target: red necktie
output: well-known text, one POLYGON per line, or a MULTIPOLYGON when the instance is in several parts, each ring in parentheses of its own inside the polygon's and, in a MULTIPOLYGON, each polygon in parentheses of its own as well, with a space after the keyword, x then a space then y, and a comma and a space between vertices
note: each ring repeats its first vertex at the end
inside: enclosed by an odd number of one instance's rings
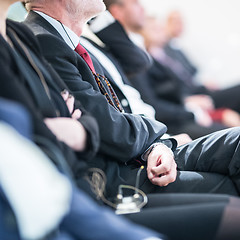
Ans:
POLYGON ((88 65, 89 67, 92 71, 93 72, 95 73, 95 69, 94 68, 93 63, 88 53, 84 47, 79 43, 75 49, 75 50, 83 59, 88 65))
POLYGON ((92 72, 96 81, 101 92, 106 98, 109 104, 111 105, 118 110, 118 111, 123 112, 123 109, 114 91, 111 86, 111 85, 105 77, 100 75, 96 73, 94 68, 93 63, 88 53, 84 47, 79 43, 75 49, 75 53, 76 51, 83 59, 88 65, 92 72), (113 99, 113 102, 109 95, 101 81, 100 78, 101 78, 106 82, 107 86, 108 90, 109 89, 113 99))

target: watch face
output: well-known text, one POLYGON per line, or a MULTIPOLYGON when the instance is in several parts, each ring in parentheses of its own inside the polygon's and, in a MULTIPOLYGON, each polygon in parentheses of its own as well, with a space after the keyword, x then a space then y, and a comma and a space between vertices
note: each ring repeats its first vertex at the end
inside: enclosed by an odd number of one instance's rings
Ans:
POLYGON ((167 139, 162 141, 161 142, 167 146, 167 147, 172 148, 173 145, 171 140, 167 139))

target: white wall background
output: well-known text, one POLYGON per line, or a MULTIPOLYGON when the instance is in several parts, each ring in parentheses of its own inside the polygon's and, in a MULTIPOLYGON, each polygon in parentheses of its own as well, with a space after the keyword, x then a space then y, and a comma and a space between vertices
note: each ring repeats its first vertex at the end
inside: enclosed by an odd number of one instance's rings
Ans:
POLYGON ((179 9, 183 13, 185 24, 185 31, 181 39, 181 43, 184 48, 192 60, 196 63, 200 70, 200 79, 216 81, 221 87, 232 85, 240 82, 240 0, 142 0, 143 5, 146 7, 147 12, 158 16, 163 17, 171 10, 179 9))

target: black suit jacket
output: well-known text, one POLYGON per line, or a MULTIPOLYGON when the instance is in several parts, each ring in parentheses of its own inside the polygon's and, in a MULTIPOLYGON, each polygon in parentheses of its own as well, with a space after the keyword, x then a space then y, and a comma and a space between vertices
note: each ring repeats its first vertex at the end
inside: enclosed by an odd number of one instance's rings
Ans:
MULTIPOLYGON (((105 97, 100 92, 97 84, 89 68, 80 56, 67 45, 57 31, 43 18, 36 13, 30 12, 24 23, 31 28, 38 39, 44 55, 71 90, 75 96, 92 115, 96 118, 99 125, 101 141, 100 148, 100 153, 110 158, 114 161, 119 161, 123 163, 127 162, 131 159, 136 157, 143 153, 152 143, 166 132, 166 126, 159 122, 148 119, 143 117, 130 114, 126 114, 121 113, 108 104, 105 97)), ((96 72, 100 74, 105 74, 96 59, 92 58, 96 72)))

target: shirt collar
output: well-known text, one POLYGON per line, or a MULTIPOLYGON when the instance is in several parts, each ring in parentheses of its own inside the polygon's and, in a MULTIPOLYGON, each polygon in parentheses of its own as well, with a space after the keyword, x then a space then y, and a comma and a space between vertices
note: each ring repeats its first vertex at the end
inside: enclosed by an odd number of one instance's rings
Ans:
POLYGON ((58 32, 71 49, 73 49, 74 50, 79 43, 79 36, 72 31, 72 30, 55 19, 47 15, 46 14, 39 11, 34 11, 41 16, 53 26, 58 32))

